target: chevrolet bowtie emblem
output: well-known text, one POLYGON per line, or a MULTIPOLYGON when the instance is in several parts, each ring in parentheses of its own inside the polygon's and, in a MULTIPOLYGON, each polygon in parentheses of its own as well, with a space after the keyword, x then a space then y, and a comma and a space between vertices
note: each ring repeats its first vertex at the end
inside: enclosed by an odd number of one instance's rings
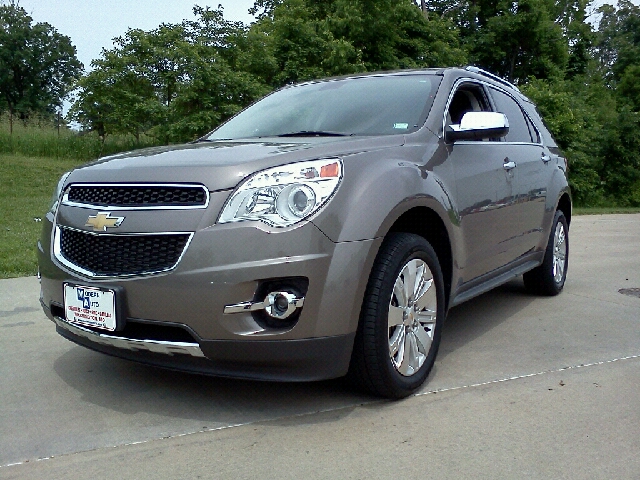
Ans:
POLYGON ((85 226, 89 227, 93 227, 93 231, 105 231, 109 228, 113 228, 117 227, 121 225, 125 218, 126 217, 111 217, 111 213, 103 213, 101 212, 96 215, 89 216, 85 226))

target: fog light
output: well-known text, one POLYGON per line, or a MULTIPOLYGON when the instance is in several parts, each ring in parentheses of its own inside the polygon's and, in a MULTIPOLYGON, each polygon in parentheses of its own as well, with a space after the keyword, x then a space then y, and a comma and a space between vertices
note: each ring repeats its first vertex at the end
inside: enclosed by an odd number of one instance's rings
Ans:
POLYGON ((278 292, 272 292, 267 295, 264 302, 266 314, 274 318, 281 319, 285 319, 291 315, 296 310, 297 306, 298 300, 294 294, 283 291, 278 292))
POLYGON ((298 308, 302 308, 304 304, 304 297, 299 297, 294 293, 286 291, 274 291, 267 294, 265 298, 262 302, 246 302, 225 306, 224 311, 225 314, 233 314, 247 312, 255 312, 264 311, 268 316, 279 320, 283 320, 291 316, 298 308))

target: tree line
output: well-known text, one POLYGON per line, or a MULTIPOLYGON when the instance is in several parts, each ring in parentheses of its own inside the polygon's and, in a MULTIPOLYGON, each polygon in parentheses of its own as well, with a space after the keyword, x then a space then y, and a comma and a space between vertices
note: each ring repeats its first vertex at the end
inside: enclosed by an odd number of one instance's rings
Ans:
POLYGON ((596 9, 586 0, 257 0, 250 12, 256 20, 249 25, 225 19, 222 8, 194 7, 194 17, 177 24, 163 24, 150 31, 130 29, 92 62, 90 71, 83 74, 71 41, 47 24, 35 24, 15 1, 0 7, 0 113, 7 111, 12 119, 56 111, 67 94, 75 88, 73 104, 68 116, 86 131, 94 131, 103 137, 113 134, 154 137, 159 144, 195 140, 267 92, 287 84, 322 77, 381 70, 474 64, 512 81, 537 104, 551 131, 569 158, 571 186, 577 205, 640 206, 640 8, 626 0, 596 9))

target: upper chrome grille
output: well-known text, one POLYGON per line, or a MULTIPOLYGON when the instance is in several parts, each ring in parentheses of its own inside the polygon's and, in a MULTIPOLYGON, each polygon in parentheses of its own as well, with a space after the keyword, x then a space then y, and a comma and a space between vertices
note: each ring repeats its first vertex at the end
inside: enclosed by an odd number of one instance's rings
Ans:
POLYGON ((174 268, 182 256, 192 236, 190 233, 152 234, 121 234, 117 235, 103 234, 98 234, 57 226, 55 234, 55 244, 54 249, 56 256, 62 263, 79 272, 92 277, 112 277, 142 275, 170 270, 174 268))
POLYGON ((208 190, 203 185, 157 184, 76 184, 68 187, 63 198, 63 203, 74 205, 116 209, 157 208, 169 209, 176 208, 206 208, 209 198, 208 190))

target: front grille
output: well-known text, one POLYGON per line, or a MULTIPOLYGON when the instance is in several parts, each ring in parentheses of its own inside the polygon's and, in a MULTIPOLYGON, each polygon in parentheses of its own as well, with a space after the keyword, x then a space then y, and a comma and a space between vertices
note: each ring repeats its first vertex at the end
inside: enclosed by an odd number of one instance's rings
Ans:
POLYGON ((60 255, 73 266, 78 267, 94 276, 118 276, 146 274, 168 270, 176 266, 191 236, 186 233, 157 235, 98 235, 69 229, 61 227, 59 231, 60 239, 60 255))
POLYGON ((204 186, 189 185, 73 185, 68 189, 66 201, 79 204, 94 206, 107 206, 132 208, 139 207, 198 207, 205 206, 207 202, 207 194, 204 186))

